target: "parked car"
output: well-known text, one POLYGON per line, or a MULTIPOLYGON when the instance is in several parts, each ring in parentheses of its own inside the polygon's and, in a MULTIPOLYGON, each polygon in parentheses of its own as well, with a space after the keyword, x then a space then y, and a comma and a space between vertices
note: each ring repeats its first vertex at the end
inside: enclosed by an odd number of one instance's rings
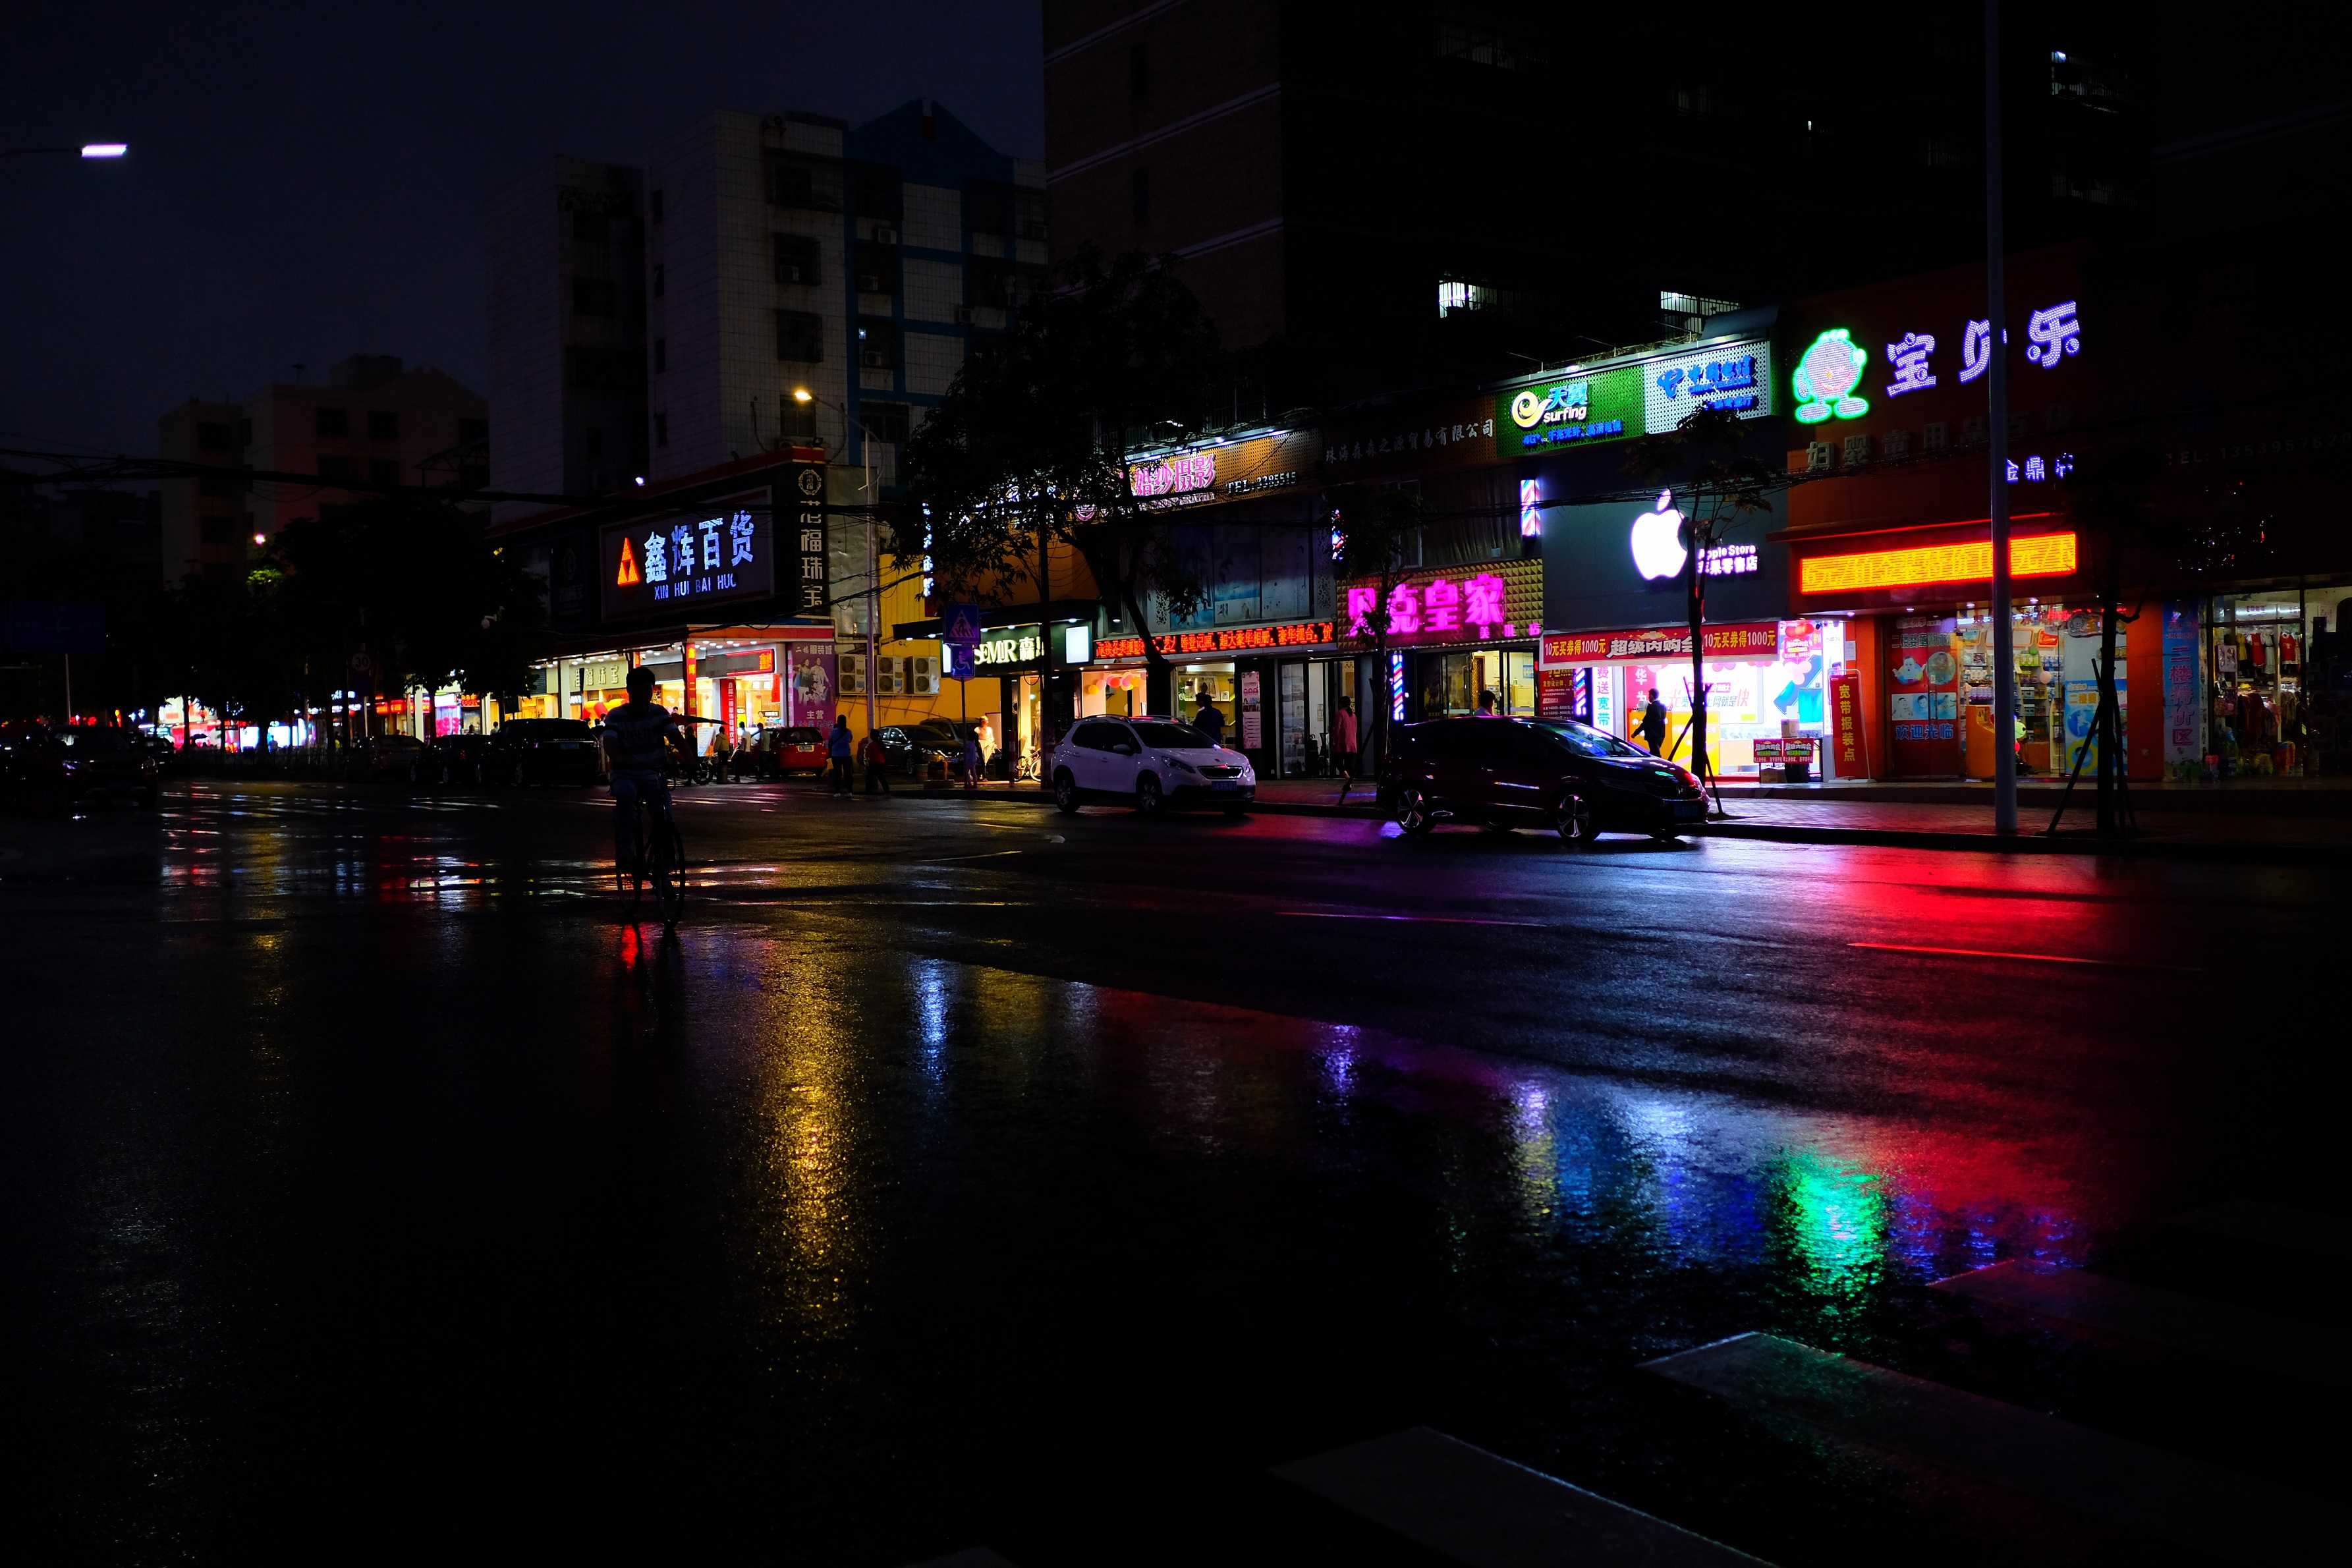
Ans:
POLYGON ((961 750, 961 739, 925 724, 913 726, 887 725, 878 727, 877 731, 883 742, 888 770, 917 777, 922 776, 935 758, 946 760, 952 773, 954 759, 961 750))
POLYGON ((1049 755, 1048 767, 1056 806, 1066 815, 1088 801, 1129 805, 1146 816, 1178 807, 1211 807, 1238 816, 1255 797, 1255 775, 1244 754, 1222 745, 1193 727, 1172 719, 1096 717, 1080 721, 1049 755))
POLYGON ((1603 831, 1646 834, 1665 840, 1702 823, 1706 805, 1696 774, 1576 721, 1462 718, 1424 722, 1400 729, 1380 778, 1381 797, 1407 834, 1423 834, 1444 820, 1494 827, 1549 826, 1570 842, 1583 843, 1603 831))
POLYGON ((520 719, 507 721, 493 733, 482 764, 488 782, 518 786, 557 784, 593 786, 603 775, 601 749, 586 721, 569 719, 520 719))
POLYGON ((767 727, 753 737, 747 753, 748 769, 761 779, 782 779, 795 773, 824 773, 828 764, 824 731, 812 726, 767 727))
POLYGON ((68 806, 78 801, 125 797, 141 805, 153 805, 157 799, 158 769, 152 756, 137 745, 130 731, 109 726, 86 726, 24 735, 8 747, 9 770, 16 793, 30 800, 68 806))
POLYGON ((349 748, 345 754, 346 777, 355 782, 397 782, 414 784, 425 781, 428 749, 421 740, 407 734, 389 734, 366 738, 349 748))
POLYGON ((429 744, 428 755, 423 762, 424 781, 443 785, 488 784, 492 781, 491 763, 492 736, 482 731, 471 731, 439 736, 429 744))

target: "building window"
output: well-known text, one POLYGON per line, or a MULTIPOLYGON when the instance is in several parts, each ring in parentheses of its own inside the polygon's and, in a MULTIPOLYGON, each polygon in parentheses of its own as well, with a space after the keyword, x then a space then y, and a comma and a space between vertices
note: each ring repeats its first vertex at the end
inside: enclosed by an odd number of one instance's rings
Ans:
POLYGON ((887 294, 895 292, 898 274, 898 251, 895 246, 863 244, 856 247, 856 288, 859 292, 887 294))
POLYGON ((606 350, 573 347, 565 350, 567 383, 573 387, 592 388, 610 386, 614 382, 613 357, 606 350))
POLYGON ((349 435, 348 411, 340 407, 321 406, 315 408, 315 434, 322 437, 341 437, 349 435))
POLYGON ((808 363, 822 363, 824 317, 814 312, 780 310, 776 312, 777 356, 779 360, 808 363))
POLYGON ((841 169, 838 164, 778 157, 767 163, 767 199, 771 205, 815 211, 840 212, 843 206, 841 169))
POLYGON ((810 236, 777 234, 772 236, 774 280, 780 284, 815 285, 822 282, 822 247, 818 239, 810 236))
POLYGON ((668 440, 668 425, 666 413, 656 413, 652 419, 654 444, 657 447, 667 447, 668 440))
POLYGON ((651 223, 657 225, 664 221, 664 191, 657 189, 650 193, 649 206, 651 223))
POLYGON ((893 322, 879 321, 861 321, 857 325, 858 360, 860 368, 894 373, 899 364, 899 338, 898 327, 893 322))
POLYGON ((663 297, 666 291, 666 266, 661 263, 655 263, 652 268, 651 289, 652 296, 656 298, 663 297))
POLYGON ((1147 168, 1134 170, 1131 178, 1132 221, 1135 226, 1141 227, 1147 225, 1150 218, 1150 172, 1147 168))
POLYGON ((1661 290, 1659 298, 1661 310, 1672 314, 1707 316, 1730 312, 1739 309, 1738 302, 1669 290, 1661 290))
POLYGON ((1147 50, 1145 43, 1139 42, 1132 46, 1129 52, 1129 78, 1130 98, 1139 100, 1147 97, 1149 90, 1149 78, 1147 50))
POLYGON ((1436 8, 1435 48, 1439 57, 1504 69, 1537 68, 1544 63, 1543 52, 1532 39, 1501 26, 1501 7, 1482 4, 1441 3, 1436 8))
POLYGON ((400 433, 400 420, 397 411, 373 410, 368 413, 368 435, 372 440, 398 440, 400 433))
POLYGON ((667 347, 666 339, 658 338, 654 341, 653 351, 654 369, 656 374, 667 372, 667 347))
POLYGON ((596 317, 613 317, 615 313, 615 293, 614 284, 608 279, 581 277, 573 279, 574 310, 576 315, 596 317))
POLYGON ((1520 292, 1454 279, 1441 279, 1437 286, 1438 313, 1441 319, 1467 312, 1481 312, 1497 315, 1517 314, 1523 302, 1520 292))
POLYGON ((488 423, 484 419, 460 417, 457 422, 457 439, 460 446, 471 445, 487 439, 488 423))
POLYGON ((610 224, 608 215, 603 212, 586 211, 576 211, 572 216, 573 237, 576 242, 602 246, 610 243, 610 224))
POLYGON ((396 460, 375 459, 371 461, 369 470, 371 483, 379 486, 396 486, 401 482, 400 465, 396 460))
POLYGON ((1704 116, 1710 112, 1709 90, 1706 85, 1677 84, 1672 90, 1674 107, 1679 116, 1704 116))
POLYGON ((223 544, 230 542, 232 521, 229 517, 208 517, 200 519, 201 536, 202 542, 207 544, 223 544))
POLYGON ((238 423, 240 445, 244 447, 250 447, 252 443, 252 421, 248 419, 241 419, 238 423))
POLYGON ((321 455, 318 459, 318 475, 323 480, 338 483, 353 481, 357 479, 358 468, 356 459, 346 456, 333 455, 321 455))
POLYGON ((903 445, 908 438, 911 426, 911 409, 906 405, 866 401, 860 404, 860 420, 876 441, 903 445))
POLYGON ((199 422, 196 427, 196 445, 202 450, 227 450, 230 447, 230 427, 226 422, 199 422))
POLYGON ((896 172, 882 168, 860 167, 856 174, 856 216, 895 225, 900 218, 900 183, 896 172))

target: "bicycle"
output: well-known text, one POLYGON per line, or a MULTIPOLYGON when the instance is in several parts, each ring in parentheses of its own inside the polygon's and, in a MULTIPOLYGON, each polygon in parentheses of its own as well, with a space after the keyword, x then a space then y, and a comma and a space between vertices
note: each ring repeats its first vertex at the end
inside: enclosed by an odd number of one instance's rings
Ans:
POLYGON ((656 911, 660 914, 666 930, 674 929, 681 913, 688 883, 688 864, 675 820, 666 815, 651 813, 651 802, 641 794, 634 801, 632 866, 616 866, 616 879, 630 897, 632 910, 642 898, 648 878, 653 882, 656 911))

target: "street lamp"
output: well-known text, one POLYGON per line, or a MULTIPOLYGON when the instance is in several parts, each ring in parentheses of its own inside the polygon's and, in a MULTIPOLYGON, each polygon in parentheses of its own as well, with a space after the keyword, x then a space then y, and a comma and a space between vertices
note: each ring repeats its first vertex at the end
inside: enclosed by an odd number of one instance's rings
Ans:
POLYGON ((90 142, 76 147, 68 146, 23 147, 0 150, 0 157, 50 155, 78 156, 84 161, 104 161, 122 159, 128 155, 129 144, 125 142, 90 142))
POLYGON ((862 449, 866 475, 865 489, 867 498, 866 526, 868 542, 868 581, 864 685, 867 712, 867 735, 872 738, 877 724, 876 689, 877 646, 878 595, 878 554, 877 528, 873 508, 873 433, 842 405, 818 397, 803 385, 793 389, 793 400, 804 406, 817 402, 842 414, 845 419, 863 435, 862 449))

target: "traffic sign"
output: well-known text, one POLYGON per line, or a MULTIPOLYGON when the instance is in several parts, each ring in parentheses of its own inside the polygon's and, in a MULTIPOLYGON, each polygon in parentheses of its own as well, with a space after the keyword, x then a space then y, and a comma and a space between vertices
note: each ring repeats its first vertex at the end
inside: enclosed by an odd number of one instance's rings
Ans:
POLYGON ((947 674, 950 679, 963 680, 971 679, 976 671, 976 645, 951 642, 945 645, 947 653, 947 674))
POLYGON ((982 639, 983 632, 980 607, 973 604, 950 604, 942 618, 943 641, 951 646, 969 649, 976 647, 982 639))

